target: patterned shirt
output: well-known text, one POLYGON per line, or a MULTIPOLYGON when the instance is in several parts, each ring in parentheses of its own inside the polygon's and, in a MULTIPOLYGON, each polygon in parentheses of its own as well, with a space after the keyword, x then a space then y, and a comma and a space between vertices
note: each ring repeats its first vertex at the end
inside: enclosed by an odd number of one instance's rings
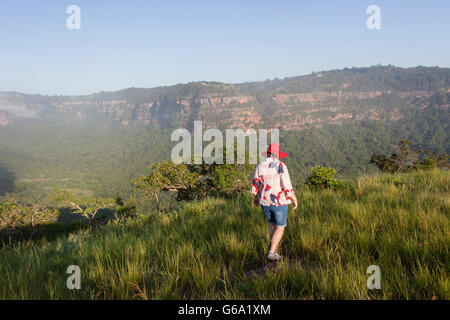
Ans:
POLYGON ((279 206, 286 205, 291 203, 291 198, 294 194, 294 192, 290 179, 286 164, 275 158, 268 157, 259 163, 259 164, 256 168, 251 193, 254 195, 259 195, 259 204, 265 206, 279 206))

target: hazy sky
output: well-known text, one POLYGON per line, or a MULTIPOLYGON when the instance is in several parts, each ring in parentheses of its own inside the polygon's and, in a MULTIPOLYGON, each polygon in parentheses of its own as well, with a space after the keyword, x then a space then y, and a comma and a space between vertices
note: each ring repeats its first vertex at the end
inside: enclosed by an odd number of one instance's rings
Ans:
POLYGON ((0 0, 0 91, 15 91, 46 94, 81 94, 122 89, 129 87, 152 87, 192 81, 204 81, 241 82, 305 74, 317 71, 356 66, 370 66, 378 63, 402 66, 450 66, 450 0, 369 0, 288 1, 280 0, 235 1, 231 0, 185 1, 93 0, 53 0, 0 0), (367 7, 374 4, 381 8, 381 30, 370 30, 366 27, 367 7), (67 7, 73 4, 81 8, 81 30, 67 30, 67 7))

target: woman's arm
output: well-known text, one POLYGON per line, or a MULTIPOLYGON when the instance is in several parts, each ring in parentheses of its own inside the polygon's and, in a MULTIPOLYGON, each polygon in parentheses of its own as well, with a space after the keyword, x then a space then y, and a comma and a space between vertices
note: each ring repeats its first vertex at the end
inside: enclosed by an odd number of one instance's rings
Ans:
POLYGON ((252 187, 251 192, 254 196, 253 200, 253 204, 257 206, 258 204, 259 206, 259 198, 261 182, 259 176, 259 164, 255 170, 254 178, 253 179, 253 183, 252 187))
POLYGON ((286 198, 287 199, 291 199, 291 200, 293 204, 293 210, 295 210, 298 206, 298 202, 293 188, 291 182, 290 177, 288 171, 287 165, 283 163, 280 163, 280 174, 281 186, 283 187, 286 198))

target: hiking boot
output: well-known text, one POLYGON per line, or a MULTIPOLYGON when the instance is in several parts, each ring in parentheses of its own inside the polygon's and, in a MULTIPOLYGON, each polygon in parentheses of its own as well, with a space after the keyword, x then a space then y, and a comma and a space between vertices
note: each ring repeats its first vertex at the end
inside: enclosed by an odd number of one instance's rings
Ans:
POLYGON ((273 261, 278 261, 282 259, 283 257, 276 252, 274 251, 270 251, 267 255, 267 259, 273 261))

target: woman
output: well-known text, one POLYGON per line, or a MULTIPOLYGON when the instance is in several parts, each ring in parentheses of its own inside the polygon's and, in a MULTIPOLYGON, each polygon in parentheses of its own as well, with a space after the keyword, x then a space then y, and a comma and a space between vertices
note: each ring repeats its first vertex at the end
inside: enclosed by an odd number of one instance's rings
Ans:
POLYGON ((297 208, 298 203, 291 182, 286 164, 279 160, 289 155, 287 153, 281 152, 279 144, 273 142, 269 147, 267 152, 262 154, 267 157, 259 163, 255 171, 253 184, 251 192, 254 196, 254 204, 261 206, 262 210, 270 223, 269 228, 269 232, 271 243, 267 258, 273 261, 280 260, 283 258, 277 252, 278 245, 283 235, 287 222, 288 204, 293 203, 293 211, 297 208))

